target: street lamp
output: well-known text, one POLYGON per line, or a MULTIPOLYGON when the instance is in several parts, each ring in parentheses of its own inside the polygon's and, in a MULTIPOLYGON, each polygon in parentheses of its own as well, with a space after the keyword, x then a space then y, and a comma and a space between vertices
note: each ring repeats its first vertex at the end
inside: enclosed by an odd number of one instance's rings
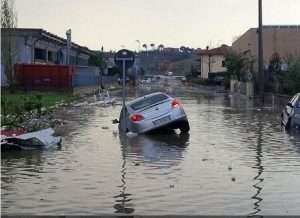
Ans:
POLYGON ((66 60, 67 64, 70 64, 70 56, 71 42, 71 29, 69 29, 66 31, 67 41, 67 62, 66 60))
POLYGON ((141 66, 141 62, 140 49, 140 40, 136 40, 134 41, 138 42, 138 49, 139 57, 138 55, 139 59, 138 64, 138 69, 137 73, 139 74, 139 73, 141 66))
POLYGON ((263 35, 262 16, 262 0, 258 0, 258 4, 259 14, 258 12, 259 17, 259 21, 258 38, 258 49, 259 55, 258 53, 259 59, 259 97, 263 104, 264 100, 264 69, 263 64, 264 66, 263 53, 263 35))

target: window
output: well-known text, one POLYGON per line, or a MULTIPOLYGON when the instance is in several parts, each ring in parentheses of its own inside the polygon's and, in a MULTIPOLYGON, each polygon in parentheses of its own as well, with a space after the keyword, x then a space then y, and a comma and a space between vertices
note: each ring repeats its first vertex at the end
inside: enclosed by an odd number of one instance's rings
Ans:
POLYGON ((153 96, 147 97, 146 97, 131 105, 131 108, 134 110, 138 110, 151 106, 160 102, 168 98, 169 97, 164 94, 158 94, 153 96))
POLYGON ((222 60, 222 67, 226 67, 226 63, 225 60, 222 60))
POLYGON ((39 60, 46 61, 46 51, 45 49, 35 48, 35 54, 34 52, 35 57, 35 60, 39 60))
POLYGON ((57 63, 57 53, 56 52, 48 51, 48 62, 55 63, 57 63))

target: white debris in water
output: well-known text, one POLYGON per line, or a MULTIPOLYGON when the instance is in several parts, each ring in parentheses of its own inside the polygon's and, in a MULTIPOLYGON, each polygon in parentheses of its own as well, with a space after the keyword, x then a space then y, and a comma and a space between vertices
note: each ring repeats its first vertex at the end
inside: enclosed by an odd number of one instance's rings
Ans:
POLYGON ((78 107, 83 106, 87 106, 88 104, 89 103, 85 101, 85 102, 74 104, 73 105, 73 106, 78 107))

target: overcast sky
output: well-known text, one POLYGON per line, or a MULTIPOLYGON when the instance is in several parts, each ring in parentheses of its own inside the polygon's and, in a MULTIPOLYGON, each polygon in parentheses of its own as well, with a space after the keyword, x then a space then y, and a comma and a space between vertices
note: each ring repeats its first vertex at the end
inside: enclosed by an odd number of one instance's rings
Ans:
MULTIPOLYGON (((65 38, 66 29, 72 29, 72 41, 83 46, 97 50, 103 46, 105 51, 122 49, 122 45, 131 50, 138 50, 138 43, 134 40, 140 40, 140 46, 142 50, 142 44, 162 44, 166 47, 175 47, 186 46, 194 48, 203 48, 207 45, 214 47, 225 43, 231 45, 234 37, 242 34, 250 28, 258 26, 258 0, 15 0, 15 8, 18 14, 18 28, 41 28, 52 33, 65 38)), ((300 25, 300 0, 263 0, 263 25, 300 25)))

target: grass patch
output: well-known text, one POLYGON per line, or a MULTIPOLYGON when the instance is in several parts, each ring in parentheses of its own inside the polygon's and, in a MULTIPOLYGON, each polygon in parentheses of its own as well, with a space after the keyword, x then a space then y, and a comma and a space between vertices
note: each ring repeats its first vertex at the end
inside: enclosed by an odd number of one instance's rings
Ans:
POLYGON ((59 102, 63 101, 67 103, 75 100, 79 98, 78 96, 75 96, 71 94, 65 93, 45 93, 40 92, 22 93, 13 93, 13 94, 6 92, 2 92, 1 95, 1 103, 2 111, 4 107, 6 110, 5 112, 8 114, 14 114, 16 108, 14 107, 23 107, 24 103, 27 99, 31 99, 37 97, 35 96, 39 96, 38 100, 34 100, 41 104, 41 107, 43 107, 47 108, 54 105, 59 102), (13 106, 14 108, 10 107, 13 106))

